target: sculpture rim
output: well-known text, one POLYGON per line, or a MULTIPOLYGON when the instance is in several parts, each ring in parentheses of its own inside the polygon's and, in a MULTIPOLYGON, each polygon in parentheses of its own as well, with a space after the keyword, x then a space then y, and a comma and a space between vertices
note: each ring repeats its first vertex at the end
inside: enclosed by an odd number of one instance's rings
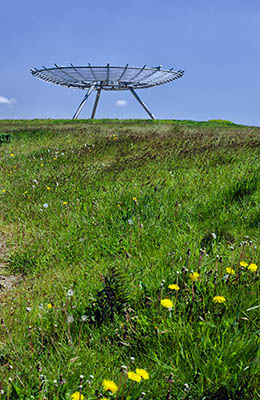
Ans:
POLYGON ((68 88, 76 88, 84 90, 92 88, 94 90, 118 90, 141 89, 156 86, 173 81, 183 76, 185 70, 163 69, 160 67, 148 67, 145 65, 142 67, 132 67, 127 64, 126 66, 110 66, 110 64, 103 66, 95 66, 90 64, 86 65, 76 66, 72 64, 69 66, 60 66, 55 63, 55 67, 48 68, 44 67, 40 69, 35 68, 31 69, 32 75, 50 83, 56 84, 68 88))

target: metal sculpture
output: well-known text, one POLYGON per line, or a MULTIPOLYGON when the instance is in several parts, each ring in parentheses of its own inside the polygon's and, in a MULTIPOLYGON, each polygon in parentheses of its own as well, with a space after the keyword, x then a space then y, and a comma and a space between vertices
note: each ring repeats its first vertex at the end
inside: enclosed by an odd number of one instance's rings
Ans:
POLYGON ((137 94, 135 89, 143 89, 163 84, 179 78, 183 76, 184 72, 183 70, 174 71, 174 69, 166 70, 161 68, 161 66, 157 67, 149 68, 145 65, 141 68, 125 66, 123 67, 110 66, 110 64, 103 66, 93 66, 89 63, 88 66, 77 66, 71 65, 67 67, 62 67, 56 64, 53 68, 45 68, 39 69, 35 68, 31 69, 32 75, 51 83, 71 88, 77 88, 88 91, 73 116, 73 120, 77 118, 79 114, 91 93, 95 90, 97 92, 95 101, 91 116, 92 120, 95 116, 96 111, 100 96, 102 90, 129 90, 152 119, 156 119, 155 117, 137 94))

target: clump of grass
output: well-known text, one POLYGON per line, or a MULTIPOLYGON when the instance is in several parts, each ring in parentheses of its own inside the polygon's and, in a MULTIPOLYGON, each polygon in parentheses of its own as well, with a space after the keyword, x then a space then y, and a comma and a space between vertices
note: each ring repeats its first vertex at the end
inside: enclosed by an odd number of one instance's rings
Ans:
POLYGON ((103 283, 103 288, 97 292, 91 304, 86 308, 85 313, 86 317, 91 325, 92 322, 98 326, 106 322, 113 323, 116 314, 125 314, 130 301, 128 292, 126 286, 126 280, 123 274, 117 270, 113 266, 106 277, 100 274, 100 278, 103 283))
POLYGON ((3 144, 9 143, 12 139, 12 138, 11 134, 1 133, 0 134, 0 147, 3 144))

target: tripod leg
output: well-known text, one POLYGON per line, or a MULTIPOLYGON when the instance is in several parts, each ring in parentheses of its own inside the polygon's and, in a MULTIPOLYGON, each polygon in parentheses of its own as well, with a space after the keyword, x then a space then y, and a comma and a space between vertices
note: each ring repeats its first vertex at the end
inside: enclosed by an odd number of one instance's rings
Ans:
POLYGON ((156 117, 152 114, 144 103, 139 97, 136 92, 135 92, 133 88, 130 88, 131 93, 132 93, 137 100, 145 110, 151 118, 152 119, 156 119, 156 117))
POLYGON ((88 91, 87 93, 80 104, 75 113, 76 114, 74 114, 72 119, 77 119, 78 116, 85 103, 92 92, 94 88, 94 86, 91 86, 88 91))
POLYGON ((101 88, 100 87, 97 91, 96 97, 92 113, 91 118, 92 119, 96 118, 95 117, 95 115, 96 111, 100 96, 101 92, 101 88))

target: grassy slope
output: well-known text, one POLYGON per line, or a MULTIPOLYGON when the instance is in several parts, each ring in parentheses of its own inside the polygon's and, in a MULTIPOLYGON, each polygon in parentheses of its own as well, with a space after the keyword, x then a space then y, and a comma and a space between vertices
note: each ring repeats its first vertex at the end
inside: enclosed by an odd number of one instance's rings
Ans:
POLYGON ((0 201, 2 230, 5 234, 10 256, 9 263, 12 271, 25 274, 25 282, 9 295, 2 296, 0 358, 0 382, 7 398, 65 399, 78 389, 80 374, 84 374, 83 391, 87 399, 96 399, 94 389, 102 390, 103 378, 114 379, 118 384, 121 364, 129 365, 131 355, 136 363, 129 368, 141 367, 150 372, 150 380, 127 387, 132 399, 137 399, 144 390, 148 399, 166 399, 170 387, 174 399, 259 399, 259 308, 252 308, 259 305, 259 270, 255 273, 239 267, 240 260, 255 264, 259 261, 260 171, 260 129, 215 122, 206 123, 163 121, 48 121, 34 120, 30 121, 0 121, 0 133, 11 133, 12 141, 0 147, 0 201), (121 274, 115 300, 98 293, 109 285, 104 283, 104 276, 110 277, 113 267, 121 274), (172 313, 159 304, 162 297, 173 298, 174 306, 172 313), (213 304, 214 295, 226 296, 226 304, 213 304), (177 296, 166 287, 177 282, 181 288, 177 296), (189 276, 191 271, 200 271, 200 280, 193 283, 189 276), (226 267, 233 267, 235 274, 224 280, 226 267), (91 385, 85 382, 92 373, 95 377, 91 385), (72 287, 75 295, 68 299, 67 292, 72 287), (65 384, 53 383, 62 375, 65 384), (87 315, 89 322, 81 322, 81 315, 87 315), (73 323, 67 324, 68 316, 73 316, 73 323))

